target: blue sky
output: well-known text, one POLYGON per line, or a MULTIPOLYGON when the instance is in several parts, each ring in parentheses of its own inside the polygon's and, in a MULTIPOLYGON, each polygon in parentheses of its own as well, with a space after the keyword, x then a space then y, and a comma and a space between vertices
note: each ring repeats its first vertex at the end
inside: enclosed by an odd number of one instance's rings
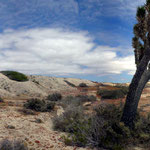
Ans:
POLYGON ((29 74, 36 74, 63 77, 71 77, 80 78, 103 82, 130 82, 135 71, 134 56, 131 44, 131 40, 133 36, 132 32, 132 28, 136 21, 135 16, 137 7, 145 2, 145 0, 98 0, 0 0, 0 62, 1 66, 0 70, 14 70, 29 74))

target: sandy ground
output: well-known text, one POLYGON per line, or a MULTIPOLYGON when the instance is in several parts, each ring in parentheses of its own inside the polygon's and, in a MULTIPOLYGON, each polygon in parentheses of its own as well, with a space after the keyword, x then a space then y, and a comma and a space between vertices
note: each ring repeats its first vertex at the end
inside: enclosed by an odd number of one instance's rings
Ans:
POLYGON ((14 100, 10 102, 10 101, 5 100, 6 104, 2 103, 0 105, 0 140, 2 140, 6 138, 12 140, 17 139, 25 141, 25 142, 31 150, 83 150, 85 149, 81 148, 66 146, 63 142, 61 138, 64 133, 61 133, 53 130, 52 124, 52 120, 51 120, 54 114, 54 112, 48 113, 36 113, 36 115, 25 115, 23 114, 19 111, 22 107, 23 100, 18 101, 14 100), (41 118, 42 122, 43 123, 37 123, 36 120, 41 118), (18 106, 15 105, 17 104, 18 106))
MULTIPOLYGON (((96 93, 100 85, 101 86, 112 86, 112 89, 115 84, 109 83, 104 84, 96 83, 86 80, 67 78, 44 77, 42 76, 28 76, 29 81, 25 82, 19 82, 13 81, 9 79, 4 75, 0 74, 0 96, 4 98, 5 103, 0 103, 0 141, 6 138, 12 140, 17 139, 25 141, 25 142, 31 150, 91 150, 88 148, 82 148, 67 146, 63 143, 61 136, 65 133, 61 133, 53 130, 52 123, 52 117, 61 110, 56 109, 50 113, 37 113, 34 115, 25 115, 19 111, 22 107, 23 103, 29 98, 34 97, 42 98, 46 96, 51 93, 58 92, 62 93, 63 96, 72 95, 80 95, 78 94, 87 95, 93 95, 97 96, 96 93), (85 83, 89 86, 88 88, 72 87, 65 82, 67 81, 77 86, 81 83, 85 83), (43 123, 38 123, 36 120, 41 119, 43 123)), ((142 94, 141 99, 139 103, 139 108, 143 108, 143 113, 147 114, 150 110, 150 84, 147 85, 142 94)), ((98 96, 95 105, 102 103, 110 103, 119 104, 122 100, 124 103, 125 99, 109 100, 102 101, 98 96)), ((130 150, 143 150, 138 147, 137 148, 133 148, 130 150)))

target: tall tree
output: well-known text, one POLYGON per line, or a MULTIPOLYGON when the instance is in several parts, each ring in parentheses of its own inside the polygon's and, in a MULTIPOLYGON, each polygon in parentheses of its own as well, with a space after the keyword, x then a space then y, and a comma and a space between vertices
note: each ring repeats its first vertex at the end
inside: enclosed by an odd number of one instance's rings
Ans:
POLYGON ((132 44, 134 49, 136 68, 136 72, 133 78, 129 87, 129 91, 127 95, 126 101, 123 112, 121 120, 127 126, 131 128, 134 127, 134 121, 136 116, 138 104, 143 90, 146 84, 150 78, 150 67, 149 63, 150 59, 150 0, 147 0, 145 4, 137 9, 136 17, 137 21, 133 29, 134 35, 132 42, 132 44))

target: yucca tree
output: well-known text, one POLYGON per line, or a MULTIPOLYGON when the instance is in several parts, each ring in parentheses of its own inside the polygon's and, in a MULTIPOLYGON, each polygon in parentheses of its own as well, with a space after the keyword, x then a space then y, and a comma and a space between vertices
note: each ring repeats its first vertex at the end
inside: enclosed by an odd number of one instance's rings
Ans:
POLYGON ((133 29, 134 33, 134 35, 132 43, 134 50, 135 55, 136 71, 135 75, 134 75, 130 85, 129 87, 129 91, 127 95, 126 101, 123 112, 121 120, 125 125, 131 127, 129 128, 134 127, 134 121, 136 116, 138 104, 143 90, 146 84, 150 78, 150 67, 149 63, 150 59, 150 0, 147 0, 145 4, 137 9, 136 17, 137 21, 133 29))

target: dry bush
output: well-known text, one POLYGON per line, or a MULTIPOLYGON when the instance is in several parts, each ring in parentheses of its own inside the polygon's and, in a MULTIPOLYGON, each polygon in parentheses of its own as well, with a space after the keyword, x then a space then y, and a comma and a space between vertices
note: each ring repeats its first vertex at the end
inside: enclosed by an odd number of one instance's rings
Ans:
POLYGON ((53 101, 58 101, 62 99, 62 95, 59 93, 54 93, 49 95, 48 95, 46 99, 46 100, 53 101))
POLYGON ((88 87, 86 83, 81 83, 80 82, 79 87, 88 87))
POLYGON ((37 99, 31 99, 27 101, 24 105, 25 108, 28 109, 34 110, 40 112, 49 112, 53 110, 55 105, 55 103, 53 102, 43 100, 37 99))
POLYGON ((11 141, 7 140, 9 139, 4 139, 4 140, 0 142, 0 150, 28 150, 28 148, 25 144, 24 142, 20 141, 15 141, 17 140, 11 141))
POLYGON ((138 113, 135 121, 135 127, 132 129, 127 128, 120 120, 122 113, 123 105, 117 106, 108 104, 106 105, 100 105, 96 107, 94 113, 90 115, 85 114, 83 109, 80 108, 83 108, 78 106, 74 107, 73 108, 70 104, 65 110, 65 111, 62 115, 58 117, 54 117, 53 120, 54 129, 61 131, 71 133, 67 136, 64 136, 64 142, 68 145, 74 145, 83 147, 88 146, 92 147, 94 150, 95 146, 97 149, 101 148, 115 150, 122 150, 126 149, 127 146, 132 145, 136 145, 141 144, 144 148, 149 148, 150 144, 150 127, 149 129, 150 121, 150 116, 149 114, 147 118, 143 116, 138 113))

